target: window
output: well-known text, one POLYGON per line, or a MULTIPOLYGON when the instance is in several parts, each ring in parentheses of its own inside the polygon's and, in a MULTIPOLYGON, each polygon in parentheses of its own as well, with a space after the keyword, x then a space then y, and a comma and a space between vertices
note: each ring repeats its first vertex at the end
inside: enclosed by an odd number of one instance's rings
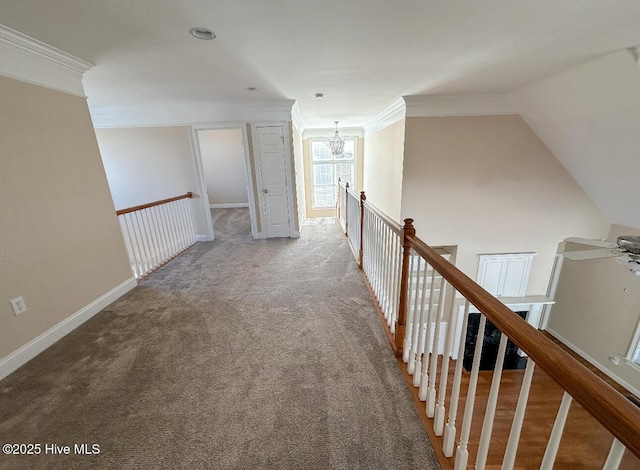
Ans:
POLYGON ((311 145, 312 177, 312 204, 313 208, 331 208, 335 207, 337 199, 337 189, 338 179, 340 178, 342 182, 349 182, 351 187, 355 181, 355 170, 356 138, 345 138, 345 143, 343 155, 333 156, 329 146, 329 139, 316 138, 310 139, 311 145))

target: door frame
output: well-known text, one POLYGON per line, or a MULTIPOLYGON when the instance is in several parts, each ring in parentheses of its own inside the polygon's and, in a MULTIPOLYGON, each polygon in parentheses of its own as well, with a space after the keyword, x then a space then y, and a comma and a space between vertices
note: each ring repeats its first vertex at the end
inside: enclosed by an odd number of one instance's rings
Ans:
POLYGON ((246 122, 224 122, 222 123, 198 123, 189 125, 196 178, 196 182, 201 196, 202 204, 207 231, 206 235, 207 239, 202 241, 211 241, 215 239, 213 224, 211 216, 206 180, 204 173, 201 150, 197 131, 208 130, 240 129, 242 134, 244 152, 245 168, 245 175, 248 194, 252 238, 260 238, 257 230, 254 185, 251 162, 249 152, 249 140, 247 132, 246 122))
POLYGON ((294 199, 293 194, 295 189, 292 171, 293 162, 291 151, 291 144, 292 140, 289 122, 285 121, 260 121, 251 123, 251 135, 254 152, 254 156, 256 167, 256 187, 259 195, 258 200, 263 228, 260 238, 267 238, 266 219, 266 213, 264 205, 264 199, 262 196, 263 185, 262 178, 262 170, 260 154, 260 148, 258 144, 257 133, 257 128, 262 127, 272 127, 281 126, 283 130, 284 144, 283 142, 285 161, 285 176, 287 184, 287 198, 289 218, 289 238, 300 238, 300 231, 295 229, 295 216, 294 199))

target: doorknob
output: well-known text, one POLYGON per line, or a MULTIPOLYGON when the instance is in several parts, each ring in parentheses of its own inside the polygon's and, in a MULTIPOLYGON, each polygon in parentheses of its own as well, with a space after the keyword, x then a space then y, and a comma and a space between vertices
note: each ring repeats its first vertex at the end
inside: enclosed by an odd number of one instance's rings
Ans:
POLYGON ((269 192, 268 189, 263 189, 262 192, 266 194, 269 192))

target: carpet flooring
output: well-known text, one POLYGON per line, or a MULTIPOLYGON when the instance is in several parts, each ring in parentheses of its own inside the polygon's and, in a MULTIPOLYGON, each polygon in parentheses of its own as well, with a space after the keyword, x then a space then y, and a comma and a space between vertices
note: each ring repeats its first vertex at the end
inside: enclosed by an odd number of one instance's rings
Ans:
POLYGON ((199 243, 145 279, 140 285, 0 383, 0 443, 41 443, 41 455, 0 455, 0 469, 435 469, 439 468, 408 390, 349 249, 336 223, 303 226, 301 239, 251 240, 247 211, 233 209, 214 214, 215 242, 199 243), (52 455, 44 445, 70 446, 70 455, 52 455), (74 444, 87 444, 82 455, 75 454, 74 444))

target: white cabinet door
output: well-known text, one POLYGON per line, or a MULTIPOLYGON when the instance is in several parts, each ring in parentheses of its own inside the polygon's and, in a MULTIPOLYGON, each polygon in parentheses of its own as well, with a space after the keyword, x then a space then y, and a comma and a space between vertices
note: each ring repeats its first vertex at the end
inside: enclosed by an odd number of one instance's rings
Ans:
POLYGON ((525 297, 533 258, 538 253, 516 253, 514 254, 496 254, 480 255, 480 259, 477 278, 476 282, 489 292, 498 297, 506 296, 511 297, 525 297))

